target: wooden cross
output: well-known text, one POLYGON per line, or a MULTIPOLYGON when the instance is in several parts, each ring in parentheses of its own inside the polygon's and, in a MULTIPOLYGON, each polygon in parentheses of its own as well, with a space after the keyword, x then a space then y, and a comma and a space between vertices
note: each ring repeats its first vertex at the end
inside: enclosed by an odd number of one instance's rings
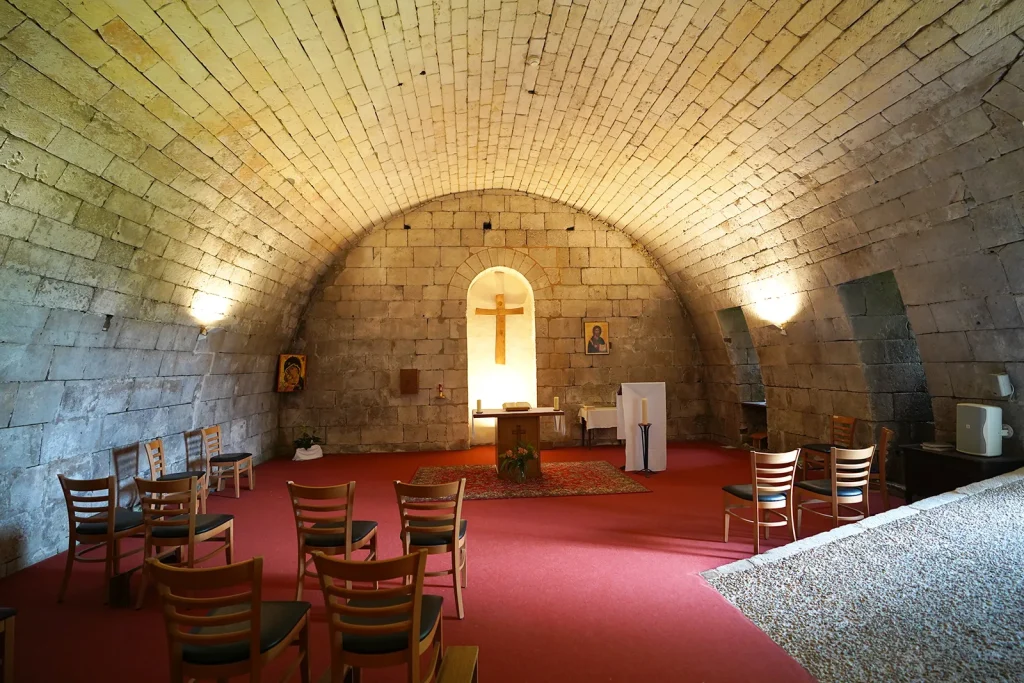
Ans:
POLYGON ((521 442, 521 437, 527 433, 527 429, 526 431, 521 425, 516 425, 515 429, 512 430, 512 432, 517 438, 517 443, 521 442))
POLYGON ((504 294, 495 294, 496 308, 492 309, 477 308, 475 312, 479 315, 496 315, 495 363, 504 365, 506 361, 505 351, 506 343, 506 316, 524 314, 524 308, 520 307, 516 308, 505 308, 504 294))

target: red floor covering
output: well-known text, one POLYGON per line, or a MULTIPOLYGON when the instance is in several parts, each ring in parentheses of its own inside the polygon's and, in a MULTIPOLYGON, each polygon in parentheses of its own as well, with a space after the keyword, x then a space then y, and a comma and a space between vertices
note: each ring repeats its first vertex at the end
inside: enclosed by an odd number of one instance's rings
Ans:
MULTIPOLYGON (((749 460, 745 452, 698 444, 670 445, 667 471, 642 481, 653 493, 576 497, 466 501, 464 514, 469 520, 469 588, 465 591, 466 619, 455 620, 452 588, 429 588, 445 597, 444 643, 479 645, 482 683, 589 681, 799 682, 813 680, 807 672, 703 581, 699 572, 752 554, 750 526, 734 523, 731 543, 722 543, 721 485, 749 481, 749 460)), ((57 605, 56 595, 64 560, 63 554, 0 581, 0 604, 18 607, 17 679, 20 683, 69 681, 156 682, 168 681, 166 641, 154 593, 141 611, 104 607, 98 566, 77 564, 65 604, 57 605)), ((381 522, 381 556, 398 555, 397 510, 391 481, 411 479, 418 466, 487 462, 493 451, 481 448, 463 452, 329 456, 314 462, 273 461, 257 468, 257 490, 236 499, 223 492, 210 498, 210 511, 235 514, 236 558, 264 555, 264 591, 266 599, 291 599, 294 588, 296 540, 284 483, 289 479, 315 485, 357 480, 356 517, 381 522)), ((321 596, 309 579, 305 597, 313 602, 313 680, 320 678, 329 663, 321 596)), ((545 451, 545 460, 607 459, 618 467, 625 459, 619 446, 545 451)), ((367 670, 362 679, 367 683, 403 680, 396 670, 367 670)), ((806 534, 826 529, 827 522, 805 519, 806 534)), ((766 546, 783 543, 781 531, 766 546)))

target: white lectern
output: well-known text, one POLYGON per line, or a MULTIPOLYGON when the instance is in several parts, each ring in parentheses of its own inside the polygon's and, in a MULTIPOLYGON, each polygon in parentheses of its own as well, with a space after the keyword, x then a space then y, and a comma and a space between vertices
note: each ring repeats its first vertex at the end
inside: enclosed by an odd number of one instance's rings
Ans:
POLYGON ((626 440, 626 471, 641 471, 644 466, 639 424, 641 420, 641 402, 645 397, 648 401, 648 420, 651 424, 648 457, 648 466, 651 471, 662 471, 666 469, 667 444, 666 414, 666 391, 664 382, 646 382, 642 383, 623 383, 621 396, 617 396, 617 406, 620 410, 619 432, 626 440))

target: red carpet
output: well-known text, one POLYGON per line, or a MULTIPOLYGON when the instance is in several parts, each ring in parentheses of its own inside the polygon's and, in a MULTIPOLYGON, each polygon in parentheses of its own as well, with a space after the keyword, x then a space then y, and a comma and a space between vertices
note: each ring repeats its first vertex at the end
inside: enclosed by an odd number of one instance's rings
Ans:
POLYGON ((541 464, 542 477, 515 482, 498 478, 494 465, 475 465, 436 466, 419 467, 411 483, 428 485, 454 481, 466 477, 465 500, 596 495, 626 493, 645 493, 650 491, 634 478, 623 473, 617 468, 606 461, 595 460, 579 462, 545 462, 541 464))
MULTIPOLYGON (((812 680, 806 672, 700 578, 697 572, 751 555, 751 533, 737 524, 730 544, 721 543, 721 485, 749 481, 747 453, 689 444, 669 448, 669 470, 642 481, 652 494, 468 501, 470 561, 465 621, 456 621, 451 588, 431 589, 445 596, 445 644, 479 644, 482 683, 597 681, 795 682, 812 680)), ((166 644, 155 595, 150 595, 142 611, 104 607, 98 566, 77 565, 65 604, 55 603, 64 558, 63 554, 0 581, 0 604, 18 607, 17 679, 19 683, 104 680, 116 683, 167 682, 166 644)), ((410 480, 418 466, 489 462, 493 452, 483 447, 469 452, 330 456, 310 462, 275 461, 258 467, 257 492, 244 491, 239 501, 225 493, 210 496, 210 512, 230 512, 236 516, 237 557, 265 556, 265 598, 291 599, 294 587, 296 543, 284 481, 320 484, 357 480, 356 516, 381 522, 381 555, 398 555, 397 512, 392 479, 410 480)), ((305 596, 314 602, 313 667, 315 681, 329 665, 321 597, 310 579, 305 596)), ((621 447, 548 451, 551 460, 608 460, 617 466, 625 462, 621 447)), ((365 683, 402 680, 397 671, 366 671, 365 683)), ((811 521, 808 531, 825 529, 824 522, 811 521)), ((781 542, 774 533, 768 547, 781 542)))

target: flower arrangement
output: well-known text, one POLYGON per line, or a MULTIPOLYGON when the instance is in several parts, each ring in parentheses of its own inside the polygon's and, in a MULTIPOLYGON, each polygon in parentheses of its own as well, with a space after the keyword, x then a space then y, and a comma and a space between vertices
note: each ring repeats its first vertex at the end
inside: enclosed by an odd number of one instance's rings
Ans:
POLYGON ((529 461, 537 458, 536 450, 532 445, 519 443, 515 449, 508 450, 499 456, 499 472, 510 475, 512 479, 518 483, 523 483, 526 478, 526 468, 529 461))
POLYGON ((303 427, 301 436, 295 439, 293 443, 296 448, 305 449, 309 449, 318 444, 323 442, 320 437, 313 434, 311 429, 307 427, 303 427))

